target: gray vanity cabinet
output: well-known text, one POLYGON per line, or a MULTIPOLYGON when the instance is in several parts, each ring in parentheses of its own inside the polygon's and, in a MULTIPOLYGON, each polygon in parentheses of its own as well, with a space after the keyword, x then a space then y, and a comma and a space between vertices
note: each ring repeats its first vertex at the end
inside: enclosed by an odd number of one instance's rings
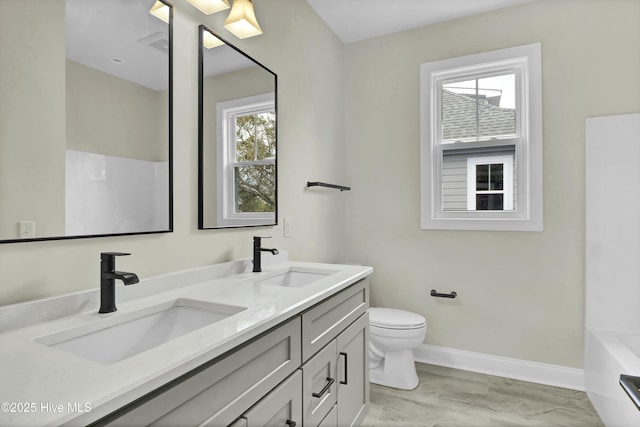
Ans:
POLYGON ((234 427, 286 426, 327 427, 360 425, 366 414, 369 400, 368 381, 368 279, 363 279, 256 338, 219 357, 127 406, 94 424, 102 426, 229 426, 234 427))
POLYGON ((368 283, 365 279, 302 314, 302 346, 303 361, 310 357, 303 366, 304 377, 303 388, 304 423, 310 427, 329 425, 344 427, 360 424, 366 415, 369 399, 368 366, 368 283), (321 394, 323 387, 332 382, 325 394, 321 394))
POLYGON ((303 382, 302 395, 304 411, 304 426, 333 426, 346 427, 359 425, 366 415, 369 401, 368 364, 368 313, 365 313, 302 366, 303 382))

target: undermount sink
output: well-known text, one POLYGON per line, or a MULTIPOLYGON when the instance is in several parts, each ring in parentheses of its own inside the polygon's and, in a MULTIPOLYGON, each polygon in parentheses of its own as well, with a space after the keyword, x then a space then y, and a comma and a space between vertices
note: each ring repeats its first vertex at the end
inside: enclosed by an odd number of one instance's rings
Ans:
POLYGON ((289 287, 304 287, 328 276, 336 272, 335 270, 327 270, 291 267, 287 270, 275 273, 265 278, 260 279, 254 282, 263 285, 267 285, 289 287))
POLYGON ((247 309, 242 307, 185 299, 177 299, 167 303, 115 317, 101 320, 97 322, 37 339, 36 341, 54 348, 103 364, 112 364, 146 351, 247 309))

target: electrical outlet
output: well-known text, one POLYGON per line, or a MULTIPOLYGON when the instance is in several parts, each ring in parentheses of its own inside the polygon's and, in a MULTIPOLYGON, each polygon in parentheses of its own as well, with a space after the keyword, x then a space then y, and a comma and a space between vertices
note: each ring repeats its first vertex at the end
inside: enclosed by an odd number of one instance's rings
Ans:
POLYGON ((19 221, 19 238, 34 238, 35 236, 35 221, 19 221))
POLYGON ((283 233, 285 238, 290 238, 291 236, 291 219, 288 217, 283 217, 283 233))

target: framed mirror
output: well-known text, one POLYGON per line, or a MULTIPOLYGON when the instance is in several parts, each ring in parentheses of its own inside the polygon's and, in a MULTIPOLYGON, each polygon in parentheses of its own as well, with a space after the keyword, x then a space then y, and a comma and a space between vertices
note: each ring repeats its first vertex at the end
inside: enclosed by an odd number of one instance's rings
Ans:
POLYGON ((172 231, 172 5, 163 0, 2 0, 4 22, 0 27, 0 182, 0 243, 165 232, 172 231))
POLYGON ((199 26, 199 229, 277 225, 277 75, 204 26, 199 26))

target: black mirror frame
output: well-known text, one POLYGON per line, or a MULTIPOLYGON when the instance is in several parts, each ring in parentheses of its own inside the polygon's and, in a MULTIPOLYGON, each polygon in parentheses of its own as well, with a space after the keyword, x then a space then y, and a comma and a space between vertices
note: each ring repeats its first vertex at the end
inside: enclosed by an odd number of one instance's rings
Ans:
POLYGON ((278 81, 277 74, 232 44, 212 30, 204 25, 199 25, 198 30, 198 143, 198 230, 212 230, 230 228, 261 227, 278 225, 278 120, 278 81), (225 44, 274 76, 274 90, 276 119, 275 124, 276 145, 274 188, 275 200, 274 219, 274 223, 222 226, 208 227, 204 225, 204 57, 203 32, 207 31, 219 39, 225 44))
POLYGON ((44 241, 80 239, 104 237, 152 234, 168 233, 173 232, 173 133, 173 28, 174 8, 173 4, 166 0, 158 0, 169 7, 168 35, 169 39, 168 64, 168 77, 169 81, 168 92, 168 147, 169 153, 168 178, 169 182, 168 188, 169 192, 168 197, 169 204, 168 227, 166 230, 149 231, 118 233, 63 236, 39 237, 20 239, 10 239, 0 240, 0 244, 9 243, 16 243, 44 241))

